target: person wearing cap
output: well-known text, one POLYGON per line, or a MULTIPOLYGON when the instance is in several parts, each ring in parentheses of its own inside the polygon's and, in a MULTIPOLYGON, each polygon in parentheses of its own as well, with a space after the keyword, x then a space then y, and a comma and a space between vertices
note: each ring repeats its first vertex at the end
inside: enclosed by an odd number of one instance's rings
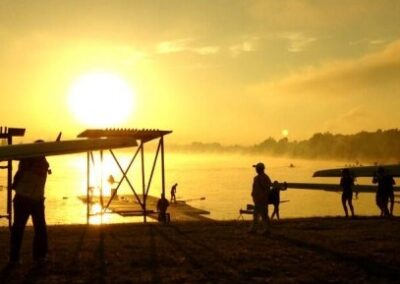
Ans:
POLYGON ((342 176, 340 180, 340 186, 341 186, 343 190, 341 198, 346 217, 348 217, 348 211, 346 202, 348 204, 351 212, 351 216, 354 217, 354 210, 352 202, 353 191, 354 183, 354 178, 351 174, 349 168, 348 170, 347 168, 342 170, 342 176))
MULTIPOLYGON (((11 230, 10 239, 10 255, 9 260, 10 264, 18 264, 20 261, 20 253, 25 227, 29 217, 32 216, 32 221, 34 228, 33 250, 32 252, 34 261, 39 264, 45 261, 48 249, 46 221, 45 222, 44 192, 47 175, 51 173, 49 168, 49 164, 44 156, 39 157, 25 158, 20 160, 17 172, 16 172, 12 186, 15 191, 15 195, 13 200, 14 214, 14 219, 11 230)), ((43 142, 43 140, 37 140, 35 143, 43 142)))
POLYGON ((253 180, 252 193, 251 193, 254 203, 253 222, 249 230, 250 233, 256 232, 257 227, 260 216, 263 223, 262 233, 267 233, 269 230, 268 202, 268 195, 270 191, 271 185, 271 181, 269 177, 265 172, 265 165, 260 162, 253 166, 256 170, 257 174, 253 180))

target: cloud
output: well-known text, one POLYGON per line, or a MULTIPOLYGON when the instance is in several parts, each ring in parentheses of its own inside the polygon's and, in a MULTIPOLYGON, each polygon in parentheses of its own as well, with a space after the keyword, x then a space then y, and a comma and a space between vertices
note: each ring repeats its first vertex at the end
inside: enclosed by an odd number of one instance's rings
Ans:
POLYGON ((329 120, 325 123, 325 127, 329 131, 334 132, 349 133, 354 132, 354 129, 362 129, 366 126, 370 126, 371 118, 375 115, 367 111, 363 107, 359 106, 351 109, 346 112, 341 112, 336 118, 329 120))
POLYGON ((197 46, 193 43, 193 39, 188 38, 186 39, 181 39, 166 41, 162 42, 157 45, 157 52, 161 54, 167 54, 183 52, 187 51, 202 55, 212 55, 217 53, 221 50, 219 46, 206 45, 208 46, 197 46))
POLYGON ((220 47, 216 46, 203 46, 205 47, 193 48, 193 51, 201 55, 212 55, 218 53, 220 49, 220 47))
POLYGON ((234 57, 236 57, 242 54, 243 53, 252 52, 256 50, 256 46, 259 39, 257 37, 253 37, 243 41, 237 44, 231 45, 229 48, 230 54, 234 57))
POLYGON ((120 61, 123 65, 130 66, 134 65, 144 60, 149 59, 149 55, 147 53, 134 50, 131 50, 131 51, 121 55, 122 59, 120 61))
POLYGON ((376 45, 383 44, 387 41, 380 39, 373 39, 375 40, 370 40, 369 43, 371 45, 376 45))
POLYGON ((164 41, 159 43, 157 47, 157 52, 163 54, 175 53, 184 51, 188 49, 188 44, 193 40, 191 39, 177 39, 179 40, 164 41))
POLYGON ((363 46, 367 45, 372 46, 376 46, 384 44, 388 42, 388 40, 382 39, 376 39, 378 38, 372 39, 364 38, 362 39, 351 41, 349 43, 350 46, 363 46))
POLYGON ((287 50, 290 52, 302 52, 306 46, 307 46, 318 39, 314 37, 307 36, 302 33, 297 33, 292 32, 288 33, 283 33, 278 36, 282 38, 288 40, 288 46, 287 50))
POLYGON ((301 69, 294 73, 285 77, 256 85, 251 88, 254 92, 266 94, 273 96, 296 97, 300 96, 318 98, 354 96, 381 95, 400 91, 399 81, 400 75, 400 39, 388 45, 382 50, 378 52, 368 54, 358 59, 328 62, 320 66, 313 66, 301 69))

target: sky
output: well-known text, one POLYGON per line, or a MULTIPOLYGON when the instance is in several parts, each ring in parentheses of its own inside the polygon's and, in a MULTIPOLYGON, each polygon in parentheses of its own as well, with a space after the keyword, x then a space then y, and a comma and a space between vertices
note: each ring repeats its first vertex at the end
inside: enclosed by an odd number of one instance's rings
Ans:
MULTIPOLYGON (((133 128, 154 128, 174 131, 167 141, 184 145, 196 141, 248 145, 259 143, 269 137, 279 139, 287 135, 290 140, 308 139, 315 132, 354 133, 364 130, 370 131, 400 127, 400 1, 392 0, 306 1, 274 0, 202 0, 72 1, 14 1, 0 0, 0 62, 1 126, 26 127, 26 139, 52 139, 61 130, 66 138, 73 138, 84 129, 93 127, 74 114, 69 105, 71 90, 82 76, 99 72, 105 72, 115 75, 128 85, 132 93, 132 107, 128 118, 118 124, 105 126, 133 128)), ((110 106, 110 114, 117 115, 115 108, 110 106)))

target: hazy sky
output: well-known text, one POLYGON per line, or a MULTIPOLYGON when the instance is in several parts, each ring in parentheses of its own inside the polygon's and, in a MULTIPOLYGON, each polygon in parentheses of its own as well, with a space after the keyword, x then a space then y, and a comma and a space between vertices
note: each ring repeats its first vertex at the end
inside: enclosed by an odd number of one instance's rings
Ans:
POLYGON ((0 0, 0 62, 1 126, 27 127, 27 136, 55 137, 61 129, 69 139, 90 126, 84 125, 73 116, 67 104, 70 89, 80 76, 98 71, 109 72, 121 77, 135 91, 134 100, 135 107, 130 117, 121 127, 172 129, 175 133, 168 138, 172 143, 188 143, 198 141, 248 145, 260 142, 270 136, 281 139, 283 130, 288 130, 289 139, 305 139, 315 132, 353 133, 362 130, 398 128, 400 121, 400 1, 363 1, 284 1, 185 0, 99 1, 12 1, 0 0))

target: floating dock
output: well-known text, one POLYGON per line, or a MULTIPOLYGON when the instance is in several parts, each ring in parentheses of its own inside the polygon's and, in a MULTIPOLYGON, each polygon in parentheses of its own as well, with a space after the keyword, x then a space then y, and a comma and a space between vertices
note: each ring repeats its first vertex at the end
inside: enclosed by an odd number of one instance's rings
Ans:
MULTIPOLYGON (((178 221, 191 221, 212 220, 205 216, 210 214, 211 212, 191 206, 184 201, 178 201, 175 203, 171 203, 167 211, 170 215, 171 222, 178 221)), ((142 208, 133 195, 122 195, 114 197, 107 210, 125 217, 130 216, 143 216, 144 213, 142 208)), ((158 219, 157 204, 158 198, 148 195, 146 199, 146 216, 156 220, 158 219)), ((101 204, 100 197, 94 196, 90 201, 91 204, 101 204)), ((79 196, 78 198, 86 204, 87 200, 86 196, 79 196)), ((103 204, 107 204, 109 200, 109 197, 103 197, 103 204)), ((144 196, 138 196, 142 199, 144 196)))

